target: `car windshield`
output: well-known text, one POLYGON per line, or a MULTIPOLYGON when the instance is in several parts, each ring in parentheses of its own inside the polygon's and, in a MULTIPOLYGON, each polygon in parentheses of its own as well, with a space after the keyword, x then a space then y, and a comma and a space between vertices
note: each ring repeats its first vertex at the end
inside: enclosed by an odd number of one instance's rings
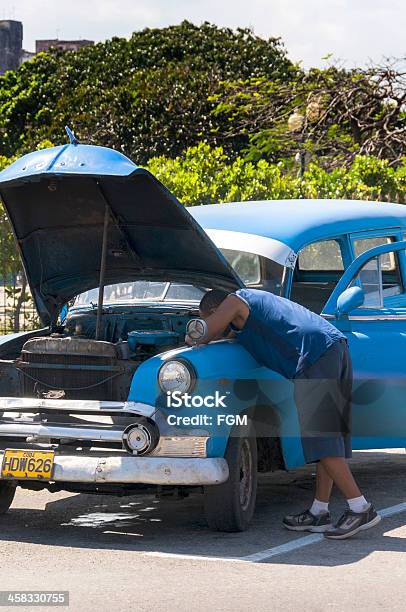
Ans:
MULTIPOLYGON (((106 286, 104 290, 104 305, 147 302, 176 302, 199 303, 207 288, 184 283, 157 281, 138 280, 131 282, 114 284, 106 286)), ((279 295, 283 292, 284 274, 285 268, 272 260, 255 254, 231 249, 221 249, 224 256, 237 273, 247 287, 256 287, 279 295)), ((80 294, 75 300, 73 306, 80 307, 95 306, 98 301, 98 287, 80 294)))
MULTIPOLYGON (((140 281, 115 284, 106 286, 104 290, 104 305, 135 302, 169 302, 174 301, 199 302, 205 290, 188 284, 175 283, 151 281, 140 281)), ((98 288, 94 288, 81 294, 75 300, 74 307, 92 306, 97 304, 98 298, 98 288)))

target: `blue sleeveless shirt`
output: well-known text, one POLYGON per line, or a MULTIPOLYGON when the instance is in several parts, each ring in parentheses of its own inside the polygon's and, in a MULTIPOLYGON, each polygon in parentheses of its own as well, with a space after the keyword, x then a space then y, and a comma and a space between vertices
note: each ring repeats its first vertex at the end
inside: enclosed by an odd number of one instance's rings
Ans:
POLYGON ((248 305, 250 312, 244 327, 240 330, 233 328, 237 333, 237 339, 259 363, 281 374, 286 378, 292 379, 314 363, 335 342, 344 338, 343 334, 326 320, 302 306, 285 298, 278 297, 266 291, 250 289, 237 290, 235 294, 248 305))

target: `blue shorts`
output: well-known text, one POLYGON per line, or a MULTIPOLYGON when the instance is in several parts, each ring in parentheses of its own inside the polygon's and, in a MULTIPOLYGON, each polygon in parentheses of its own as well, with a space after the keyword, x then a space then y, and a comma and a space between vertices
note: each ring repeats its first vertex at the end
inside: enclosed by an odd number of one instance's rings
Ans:
POLYGON ((351 442, 351 406, 352 384, 353 377, 351 359, 346 340, 344 339, 336 342, 327 349, 316 362, 307 368, 294 379, 294 397, 298 412, 302 441, 303 450, 306 463, 318 462, 322 457, 344 457, 348 458, 352 457, 351 442))

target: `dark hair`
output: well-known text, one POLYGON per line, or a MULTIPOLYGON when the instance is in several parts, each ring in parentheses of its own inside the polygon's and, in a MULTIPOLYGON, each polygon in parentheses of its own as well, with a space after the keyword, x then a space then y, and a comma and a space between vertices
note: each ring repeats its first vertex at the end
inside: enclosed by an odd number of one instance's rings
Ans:
POLYGON ((216 308, 225 300, 230 293, 224 290, 218 289, 207 291, 201 300, 199 307, 200 311, 204 313, 209 313, 211 309, 216 308))

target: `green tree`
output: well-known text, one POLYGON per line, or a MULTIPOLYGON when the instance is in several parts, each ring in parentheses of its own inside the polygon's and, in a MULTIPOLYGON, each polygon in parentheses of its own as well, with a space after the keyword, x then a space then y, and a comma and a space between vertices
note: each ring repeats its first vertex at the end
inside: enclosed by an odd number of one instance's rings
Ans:
POLYGON ((273 161, 292 160, 298 152, 301 160, 316 159, 323 165, 330 168, 344 164, 350 165, 357 155, 371 155, 388 160, 395 165, 400 163, 406 147, 406 72, 403 61, 393 62, 381 66, 377 65, 364 69, 359 68, 348 70, 334 66, 321 70, 291 71, 291 79, 269 78, 263 77, 232 82, 226 81, 212 99, 217 105, 213 112, 217 118, 222 117, 225 128, 217 132, 217 142, 234 142, 239 137, 245 140, 245 153, 248 159, 256 160, 262 157, 273 161))
POLYGON ((49 139, 58 144, 65 143, 63 125, 69 124, 83 142, 111 146, 126 153, 138 163, 143 163, 151 156, 164 153, 174 156, 201 139, 208 138, 214 141, 218 123, 211 112, 213 105, 208 98, 215 92, 219 82, 230 79, 277 76, 282 79, 289 74, 291 66, 280 41, 276 39, 263 40, 247 29, 234 31, 205 23, 199 27, 184 21, 181 25, 158 29, 148 29, 134 33, 130 40, 116 38, 76 52, 57 52, 37 55, 33 60, 22 65, 18 71, 6 73, 0 80, 0 154, 8 155, 32 150, 40 140, 49 139))

